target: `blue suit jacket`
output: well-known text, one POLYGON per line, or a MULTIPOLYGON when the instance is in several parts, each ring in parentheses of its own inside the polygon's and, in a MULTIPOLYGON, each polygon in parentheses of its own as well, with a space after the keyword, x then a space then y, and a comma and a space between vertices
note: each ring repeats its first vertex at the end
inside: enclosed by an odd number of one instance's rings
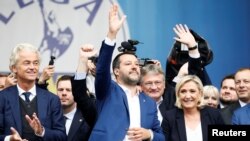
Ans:
POLYGON ((235 111, 234 112, 232 118, 232 124, 235 125, 250 125, 250 104, 245 105, 244 107, 240 108, 235 111))
MULTIPOLYGON (((186 130, 184 118, 184 114, 182 109, 174 108, 174 109, 167 111, 163 116, 163 120, 161 125, 166 138, 166 141, 187 141, 186 134, 186 130)), ((220 114, 218 109, 213 108, 209 107, 206 107, 200 110, 201 113, 200 113, 203 141, 208 141, 208 125, 219 124, 224 124, 224 122, 220 114)))
MULTIPOLYGON (((121 87, 115 82, 111 80, 110 66, 112 57, 113 49, 114 51, 114 46, 108 46, 103 42, 100 52, 97 64, 95 84, 96 92, 97 104, 98 118, 90 137, 89 141, 121 141, 124 139, 130 124, 128 104, 127 98, 125 93, 121 87)), ((155 101, 143 93, 140 93, 139 96, 141 115, 141 127, 152 130, 154 135, 153 141, 164 141, 164 136, 157 117, 157 110, 155 101)))
MULTIPOLYGON (((67 140, 67 136, 66 136, 64 123, 62 110, 59 98, 54 94, 42 89, 38 87, 36 87, 37 101, 37 110, 38 110, 37 114, 39 119, 41 123, 44 127, 45 128, 45 132, 44 137, 40 140, 53 141, 65 141, 67 140)), ((22 130, 21 113, 19 103, 19 97, 18 93, 17 86, 12 86, 8 88, 7 88, 0 92, 0 141, 4 140, 5 136, 10 135, 10 127, 14 127, 19 133, 21 136, 22 130)))

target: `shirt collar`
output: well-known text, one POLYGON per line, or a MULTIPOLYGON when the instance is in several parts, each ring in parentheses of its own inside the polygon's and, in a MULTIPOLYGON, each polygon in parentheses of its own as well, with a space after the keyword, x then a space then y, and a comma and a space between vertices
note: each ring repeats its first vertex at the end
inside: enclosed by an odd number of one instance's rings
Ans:
POLYGON ((161 104, 163 100, 162 96, 161 96, 159 101, 156 102, 158 106, 159 105, 161 104))
MULTIPOLYGON (((131 94, 131 91, 126 87, 120 84, 118 84, 123 90, 126 94, 127 96, 127 94, 131 94)), ((137 92, 136 95, 137 97, 139 94, 139 92, 137 92)))
MULTIPOLYGON (((29 90, 28 91, 29 93, 30 91, 31 95, 36 96, 36 89, 35 85, 29 90)), ((19 93, 19 96, 23 94, 23 93, 27 91, 24 90, 17 84, 17 88, 19 93)))
POLYGON ((64 117, 65 115, 68 119, 73 120, 74 115, 75 115, 76 110, 76 106, 72 111, 64 115, 64 117))

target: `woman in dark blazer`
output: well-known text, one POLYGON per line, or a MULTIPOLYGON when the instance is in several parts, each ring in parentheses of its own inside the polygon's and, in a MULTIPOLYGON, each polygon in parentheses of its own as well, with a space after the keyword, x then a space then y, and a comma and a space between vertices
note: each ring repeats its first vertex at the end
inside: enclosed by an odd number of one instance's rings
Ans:
POLYGON ((201 80, 197 76, 193 75, 187 75, 180 79, 180 80, 176 85, 176 108, 173 109, 166 112, 163 116, 162 128, 165 135, 166 141, 208 141, 208 125, 217 124, 224 124, 218 109, 208 107, 204 105, 203 98, 203 86, 201 80))

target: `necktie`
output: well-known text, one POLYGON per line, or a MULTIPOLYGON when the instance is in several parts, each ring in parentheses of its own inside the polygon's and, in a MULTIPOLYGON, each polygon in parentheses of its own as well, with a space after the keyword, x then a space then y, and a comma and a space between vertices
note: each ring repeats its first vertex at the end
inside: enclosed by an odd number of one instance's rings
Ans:
POLYGON ((64 124, 66 124, 66 120, 69 119, 65 116, 63 116, 64 118, 64 124))
POLYGON ((25 96, 25 100, 26 102, 30 102, 29 96, 32 94, 29 92, 24 92, 23 95, 25 96))
POLYGON ((69 123, 67 125, 67 120, 69 119, 65 116, 63 116, 64 118, 64 123, 66 130, 66 135, 68 135, 69 129, 70 128, 69 123))

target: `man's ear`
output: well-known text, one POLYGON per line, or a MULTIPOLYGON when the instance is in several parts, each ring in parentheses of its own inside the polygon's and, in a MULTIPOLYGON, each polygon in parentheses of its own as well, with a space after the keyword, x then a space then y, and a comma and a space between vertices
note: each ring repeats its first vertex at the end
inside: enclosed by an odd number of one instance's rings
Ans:
POLYGON ((17 71, 16 72, 16 68, 13 64, 13 66, 10 66, 9 68, 11 72, 16 73, 17 71))
POLYGON ((119 73, 119 69, 115 68, 114 71, 115 76, 117 76, 119 73))

